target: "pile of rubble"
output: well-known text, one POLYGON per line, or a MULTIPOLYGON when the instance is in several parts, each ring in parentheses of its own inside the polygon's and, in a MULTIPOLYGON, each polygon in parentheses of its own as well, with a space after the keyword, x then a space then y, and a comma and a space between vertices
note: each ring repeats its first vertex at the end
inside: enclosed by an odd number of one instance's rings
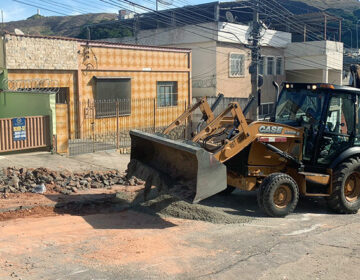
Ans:
POLYGON ((77 191, 93 188, 110 188, 114 185, 128 185, 133 186, 145 183, 135 177, 128 177, 123 173, 121 173, 117 170, 99 172, 89 171, 91 172, 74 173, 66 171, 61 171, 61 172, 49 170, 46 168, 28 169, 24 168, 14 168, 8 167, 8 168, 0 171, 0 193, 19 193, 34 192, 43 183, 49 191, 49 189, 64 194, 69 194, 79 192, 77 191))

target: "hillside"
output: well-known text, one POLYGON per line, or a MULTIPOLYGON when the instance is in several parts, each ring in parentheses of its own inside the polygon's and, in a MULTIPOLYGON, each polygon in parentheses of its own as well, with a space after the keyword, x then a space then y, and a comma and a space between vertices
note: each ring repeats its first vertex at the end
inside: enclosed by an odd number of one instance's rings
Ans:
POLYGON ((309 6, 313 6, 322 9, 326 10, 327 9, 341 9, 347 12, 352 12, 353 10, 360 9, 360 2, 357 0, 297 0, 299 1, 309 5, 309 6))
POLYGON ((73 16, 61 16, 43 17, 39 17, 33 16, 26 20, 5 23, 5 30, 10 32, 14 32, 14 29, 17 28, 27 34, 36 35, 51 35, 55 36, 76 37, 81 37, 83 33, 83 27, 88 24, 103 22, 117 19, 117 14, 99 13, 97 14, 89 14, 73 16))
MULTIPOLYGON (((91 39, 98 39, 128 36, 132 35, 132 30, 122 25, 116 24, 107 25, 106 22, 110 22, 117 19, 117 14, 101 13, 96 14, 89 14, 73 16, 60 16, 46 17, 35 15, 25 20, 5 23, 5 31, 14 32, 15 27, 27 34, 38 35, 49 35, 70 37, 83 38, 87 38, 88 32, 85 27, 90 24, 101 23, 105 25, 95 26, 91 27, 91 39)), ((324 10, 330 13, 343 18, 343 40, 348 47, 352 42, 355 47, 355 41, 351 37, 355 38, 356 32, 356 24, 360 17, 360 2, 357 0, 276 0, 290 11, 295 14, 309 13, 324 10), (352 37, 350 31, 353 32, 352 37)))

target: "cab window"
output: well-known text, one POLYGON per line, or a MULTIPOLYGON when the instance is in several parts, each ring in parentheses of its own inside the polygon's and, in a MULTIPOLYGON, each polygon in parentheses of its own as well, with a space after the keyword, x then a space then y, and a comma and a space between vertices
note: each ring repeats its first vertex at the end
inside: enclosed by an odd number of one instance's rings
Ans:
POLYGON ((322 164, 328 164, 343 151, 351 146, 351 137, 353 134, 355 127, 355 120, 354 103, 350 94, 337 94, 330 98, 326 119, 324 132, 323 136, 320 140, 320 146, 318 162, 322 164))

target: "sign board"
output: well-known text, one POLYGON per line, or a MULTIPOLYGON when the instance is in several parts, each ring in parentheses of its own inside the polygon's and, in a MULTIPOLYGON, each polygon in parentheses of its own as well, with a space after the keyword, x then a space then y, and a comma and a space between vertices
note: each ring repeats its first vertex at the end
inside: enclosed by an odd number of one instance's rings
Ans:
POLYGON ((25 118, 14 118, 12 119, 13 133, 13 141, 19 141, 26 140, 26 122, 25 118))

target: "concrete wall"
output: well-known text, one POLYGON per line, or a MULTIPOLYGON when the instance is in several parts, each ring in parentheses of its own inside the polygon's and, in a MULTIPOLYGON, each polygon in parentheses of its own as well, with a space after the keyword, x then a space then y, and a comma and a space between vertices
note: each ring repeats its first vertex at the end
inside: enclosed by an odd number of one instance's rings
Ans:
POLYGON ((78 62, 77 43, 76 41, 53 39, 28 37, 26 36, 18 36, 7 34, 4 36, 6 52, 6 69, 35 69, 74 70, 78 68, 78 62))
MULTIPOLYGON (((221 22, 210 22, 196 25, 190 25, 174 27, 138 31, 137 35, 133 37, 117 38, 112 38, 106 39, 106 41, 113 42, 118 42, 134 44, 135 43, 147 45, 154 45, 158 46, 167 45, 177 45, 207 42, 211 40, 222 42, 248 44, 252 26, 221 22)), ((278 47, 284 48, 291 43, 291 33, 272 30, 266 30, 261 38, 260 45, 278 47)))
POLYGON ((216 59, 216 42, 212 41, 205 42, 186 44, 179 44, 175 47, 186 48, 190 48, 192 51, 192 75, 191 79, 192 87, 192 97, 209 96, 215 96, 218 92, 216 88, 217 84, 216 75, 217 66, 216 59))
POLYGON ((341 85, 342 81, 343 59, 343 43, 330 41, 316 41, 314 42, 291 43, 285 50, 285 68, 288 82, 319 82, 330 83, 334 82, 341 85))
MULTIPOLYGON (((218 25, 218 42, 225 42, 238 43, 240 42, 244 44, 249 44, 249 39, 252 28, 251 26, 231 23, 220 22, 218 25)), ((272 47, 283 48, 290 44, 292 37, 291 33, 290 33, 267 29, 267 30, 263 31, 260 43, 261 46, 268 46, 272 47)))
POLYGON ((189 25, 180 27, 172 28, 163 28, 147 30, 142 30, 138 31, 137 36, 132 37, 118 38, 110 38, 104 40, 111 42, 119 42, 123 43, 148 45, 161 46, 169 46, 188 44, 207 42, 213 40, 217 40, 217 23, 212 22, 210 23, 199 24, 198 26, 193 25, 189 25))
MULTIPOLYGON (((250 50, 242 46, 235 45, 231 46, 228 44, 218 43, 216 51, 217 51, 217 91, 222 93, 228 97, 233 97, 248 98, 251 93, 252 88, 251 83, 251 74, 249 73, 249 69, 251 62, 251 54, 250 50), (229 59, 230 53, 235 53, 244 54, 246 59, 245 68, 245 75, 242 77, 229 77, 229 59)), ((285 74, 281 75, 267 75, 265 72, 264 79, 264 83, 262 87, 262 103, 270 103, 274 102, 276 98, 276 94, 274 86, 271 84, 275 81, 280 84, 285 80, 285 74)), ((282 57, 283 59, 284 49, 268 47, 262 47, 261 52, 263 56, 282 57)))
POLYGON ((250 50, 242 46, 231 46, 224 44, 218 43, 216 51, 217 51, 216 57, 217 65, 217 73, 216 77, 217 85, 217 90, 222 93, 227 97, 234 97, 247 98, 251 92, 251 76, 249 73, 249 68, 251 61, 250 50), (229 77, 229 57, 231 53, 241 54, 245 54, 245 67, 244 76, 240 77, 229 77))

